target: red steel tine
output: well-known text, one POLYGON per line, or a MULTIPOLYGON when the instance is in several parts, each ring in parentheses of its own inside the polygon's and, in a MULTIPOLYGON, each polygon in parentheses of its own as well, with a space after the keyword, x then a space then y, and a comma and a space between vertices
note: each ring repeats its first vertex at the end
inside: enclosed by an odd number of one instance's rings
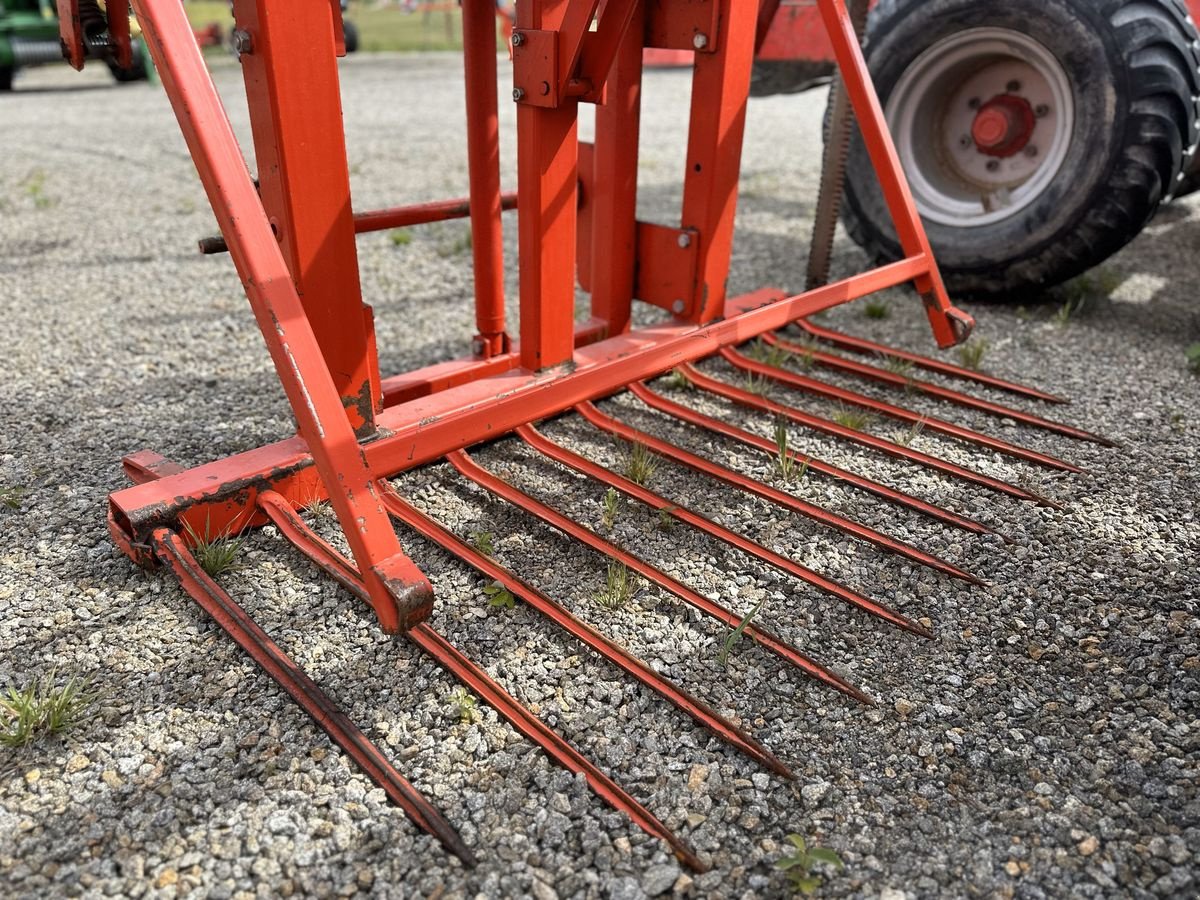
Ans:
POLYGON ((929 357, 894 348, 817 325, 805 318, 799 318, 792 323, 812 336, 837 347, 855 352, 871 355, 883 355, 909 361, 919 368, 956 378, 967 380, 986 386, 1050 403, 1067 403, 1067 399, 1040 390, 985 374, 929 357))
POLYGON ((516 434, 544 455, 599 481, 658 510, 663 511, 714 537, 865 612, 872 614, 901 628, 926 637, 934 636, 929 630, 888 607, 861 594, 741 535, 727 529, 687 508, 671 502, 659 495, 547 439, 530 425, 518 427, 516 434))
POLYGON ((771 771, 788 779, 795 777, 789 768, 763 746, 709 706, 661 676, 641 660, 576 617, 564 607, 536 588, 519 579, 511 572, 463 541, 443 526, 407 502, 387 482, 380 482, 385 508, 397 519, 459 558, 486 577, 494 580, 609 661, 674 705, 697 722, 771 771))
POLYGON ((828 526, 952 576, 981 586, 982 581, 932 554, 927 553, 866 526, 843 517, 692 453, 645 432, 634 428, 602 412, 592 402, 585 402, 575 407, 579 414, 602 430, 628 441, 640 443, 669 460, 705 474, 828 526))
MULTIPOLYGON (((977 522, 865 477, 796 451, 791 451, 792 458, 808 465, 808 469, 854 486, 886 500, 909 508, 943 522, 977 534, 996 534, 993 530, 977 522)), ((772 441, 676 402, 653 391, 643 381, 629 385, 630 392, 649 407, 679 420, 696 426, 772 456, 777 453, 777 448, 772 441)))
POLYGON ((445 818, 391 764, 381 752, 336 705, 214 580, 204 572, 183 540, 171 530, 160 527, 153 532, 151 543, 155 554, 178 578, 184 589, 255 662, 295 700, 316 723, 417 825, 435 837, 467 866, 475 865, 475 857, 445 818))
MULTIPOLYGON (((616 809, 625 813, 644 830, 668 843, 680 861, 697 871, 706 871, 705 867, 690 849, 663 824, 592 763, 580 754, 511 696, 484 671, 450 644, 445 638, 423 622, 406 632, 405 636, 431 656, 436 662, 480 696, 515 728, 536 744, 559 764, 573 772, 583 772, 594 792, 616 809)), ((357 570, 347 558, 317 535, 295 513, 290 517, 280 516, 289 523, 281 532, 297 549, 331 574, 361 600, 367 598, 365 587, 357 570)), ((267 501, 263 509, 280 513, 280 501, 267 501)), ((376 488, 385 496, 391 487, 381 482, 376 488)))
POLYGON ((786 418, 803 426, 866 446, 891 456, 904 459, 1023 500, 1028 500, 1056 508, 1062 506, 1030 491, 955 464, 822 418, 764 398, 704 374, 691 364, 685 364, 681 368, 694 385, 700 388, 745 406, 786 418))
POLYGON ((919 393, 961 406, 1012 419, 1027 425, 1081 440, 1093 442, 1109 447, 1115 446, 1114 442, 1102 436, 1005 405, 989 401, 927 381, 910 377, 876 366, 821 351, 781 338, 777 334, 768 332, 761 336, 766 342, 807 358, 822 367, 919 393))
POLYGON ((683 841, 611 779, 511 696, 485 672, 428 625, 422 622, 405 635, 490 705, 515 728, 540 747, 560 765, 571 772, 584 774, 592 790, 612 807, 624 813, 646 832, 657 837, 670 846, 676 857, 693 871, 703 872, 709 869, 683 841))
POLYGON ((935 417, 925 415, 875 399, 867 395, 828 384, 779 367, 755 361, 735 350, 723 348, 720 355, 737 369, 771 379, 790 388, 866 409, 872 412, 912 424, 919 424, 927 430, 965 441, 1003 454, 1047 467, 1073 473, 1082 472, 1079 467, 1061 460, 935 417))
MULTIPOLYGON (((742 622, 741 617, 690 588, 659 569, 601 537, 573 520, 499 478, 479 465, 463 450, 448 454, 447 459, 459 473, 479 486, 594 550, 623 564, 701 612, 724 623, 731 628, 738 628, 742 622)), ((810 659, 792 646, 754 625, 747 625, 743 634, 780 658, 790 663, 812 677, 868 705, 875 705, 871 698, 840 676, 810 659)))

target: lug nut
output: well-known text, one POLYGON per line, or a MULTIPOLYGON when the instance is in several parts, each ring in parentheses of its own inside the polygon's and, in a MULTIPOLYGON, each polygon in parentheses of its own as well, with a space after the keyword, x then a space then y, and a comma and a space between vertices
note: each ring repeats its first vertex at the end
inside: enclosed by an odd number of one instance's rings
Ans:
POLYGON ((998 170, 999 166, 998 160, 993 159, 986 162, 986 169, 990 172, 994 172, 998 170))
POLYGON ((959 139, 959 146, 965 149, 971 147, 972 142, 971 136, 963 134, 959 139))
POLYGON ((1007 83, 1006 87, 1007 93, 1018 93, 1021 89, 1021 83, 1016 80, 1012 80, 1007 83))
POLYGON ((970 109, 978 109, 981 105, 981 99, 977 97, 973 97, 968 100, 968 104, 967 104, 970 109))
POLYGON ((1038 104, 1034 109, 1035 116, 1041 118, 1046 116, 1049 114, 1050 110, 1049 106, 1045 104, 1038 104))
POLYGON ((1024 151, 1025 155, 1032 158, 1037 156, 1039 151, 1036 145, 1031 144, 1026 147, 1024 151))

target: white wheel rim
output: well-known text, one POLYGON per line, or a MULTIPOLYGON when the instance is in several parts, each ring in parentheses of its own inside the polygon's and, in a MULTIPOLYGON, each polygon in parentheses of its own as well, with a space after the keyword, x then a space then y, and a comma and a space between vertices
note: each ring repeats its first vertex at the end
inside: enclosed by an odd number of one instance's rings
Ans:
POLYGON ((1071 84, 1061 64, 1041 43, 1026 35, 1003 28, 975 28, 944 38, 921 54, 902 74, 886 105, 885 114, 920 213, 929 221, 960 227, 985 226, 1008 218, 1035 202, 1060 171, 1070 146, 1075 116, 1071 84), (1015 96, 1036 110, 1036 119, 1025 144, 1012 155, 1000 157, 981 148, 972 138, 972 127, 980 107, 1003 95, 1015 96))

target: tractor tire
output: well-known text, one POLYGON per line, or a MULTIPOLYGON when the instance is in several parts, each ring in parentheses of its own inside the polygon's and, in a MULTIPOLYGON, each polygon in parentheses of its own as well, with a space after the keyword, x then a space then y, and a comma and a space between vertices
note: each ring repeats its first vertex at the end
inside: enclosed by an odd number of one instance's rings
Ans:
POLYGON ((346 52, 348 54, 357 52, 359 48, 359 33, 356 25, 352 21, 343 20, 343 28, 346 52))
MULTIPOLYGON (((1094 267, 1134 238, 1182 180, 1197 144, 1200 85, 1197 36, 1181 0, 903 0, 880 0, 869 21, 865 52, 891 132, 948 289, 957 296, 986 300, 1041 291, 1094 267)), ((843 220, 851 237, 878 262, 900 259, 902 251, 861 137, 855 134, 848 160, 843 220)))
POLYGON ((8 92, 13 90, 13 82, 15 71, 14 67, 8 66, 4 66, 0 68, 0 92, 8 92))
POLYGON ((148 80, 149 74, 146 62, 146 55, 139 43, 135 42, 133 46, 133 56, 132 65, 127 69, 120 68, 112 58, 106 61, 111 74, 118 83, 130 83, 148 80))

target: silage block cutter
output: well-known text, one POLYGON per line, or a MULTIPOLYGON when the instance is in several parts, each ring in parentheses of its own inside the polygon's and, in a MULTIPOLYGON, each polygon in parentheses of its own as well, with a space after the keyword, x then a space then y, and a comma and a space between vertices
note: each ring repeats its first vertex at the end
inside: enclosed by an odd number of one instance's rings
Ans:
MULTIPOLYGON (((473 855, 448 822, 196 561, 195 539, 272 523, 293 546, 372 608, 383 631, 405 635, 565 768, 584 775, 595 792, 699 870, 703 862, 655 816, 509 694, 427 622, 435 599, 430 583, 400 545, 397 521, 447 550, 764 767, 787 778, 788 767, 753 737, 401 496, 389 478, 441 459, 482 489, 622 565, 834 689, 865 703, 871 698, 839 675, 643 558, 501 479, 471 458, 471 446, 515 434, 532 451, 730 545, 794 579, 897 627, 928 637, 929 629, 885 605, 581 455, 537 430, 539 421, 567 414, 709 478, 955 578, 978 580, 938 557, 626 423, 600 404, 622 391, 683 426, 739 443, 755 453, 781 453, 773 441, 674 399, 655 379, 674 369, 702 394, 1029 502, 1050 503, 1028 490, 745 389, 698 364, 713 356, 740 372, 1055 470, 1079 471, 1056 458, 816 377, 826 371, 1090 440, 1093 435, 945 385, 947 379, 964 379, 1050 403, 1053 396, 834 331, 808 320, 810 315, 902 284, 914 287, 940 347, 962 342, 974 324, 947 297, 865 68, 854 24, 842 0, 817 0, 849 105, 863 134, 906 254, 903 260, 793 295, 769 286, 744 296, 726 296, 751 64, 761 34, 756 3, 739 0, 522 0, 517 3, 512 66, 517 125, 518 191, 501 193, 496 42, 492 0, 463 2, 470 197, 356 214, 351 203, 337 64, 344 42, 337 0, 234 0, 236 33, 252 126, 257 180, 250 173, 179 0, 134 0, 133 7, 220 226, 222 236, 204 245, 231 255, 297 422, 295 437, 186 470, 147 450, 123 461, 133 486, 111 494, 107 520, 115 543, 141 566, 166 566, 193 597, 413 819, 466 863, 473 855), (379 370, 372 310, 362 302, 354 236, 361 232, 457 217, 471 219, 476 328, 467 357, 386 378, 379 370), (640 222, 635 215, 643 49, 691 50, 695 60, 681 212, 677 223, 640 222), (502 212, 517 206, 520 323, 512 335, 505 323, 502 212), (346 556, 314 531, 302 508, 324 498, 332 505, 351 554, 346 556), (738 348, 755 338, 804 356, 805 372, 738 348), (577 139, 582 104, 596 104, 594 143, 577 139), (575 324, 576 282, 590 295, 591 319, 575 324), (934 373, 928 381, 880 364, 879 355, 934 373), (655 309, 643 327, 631 326, 634 299, 655 309), (781 332, 789 326, 807 336, 802 346, 781 332)), ((812 472, 971 533, 990 531, 971 519, 794 448, 782 451, 812 472)), ((79 11, 88 0, 59 0, 65 50, 81 66, 79 11)), ((111 42, 128 43, 128 23, 110 1, 111 42)))

